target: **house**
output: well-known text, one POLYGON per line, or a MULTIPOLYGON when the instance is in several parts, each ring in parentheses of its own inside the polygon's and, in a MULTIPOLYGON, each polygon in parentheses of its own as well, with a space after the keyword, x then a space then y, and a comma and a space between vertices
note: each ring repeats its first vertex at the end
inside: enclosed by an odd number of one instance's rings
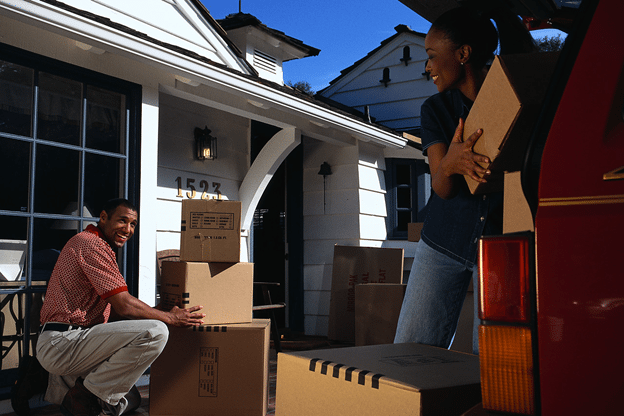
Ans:
POLYGON ((403 241, 387 241, 385 160, 402 153, 418 153, 401 133, 369 120, 362 113, 328 99, 309 96, 282 84, 281 65, 284 61, 314 55, 318 50, 261 24, 257 19, 238 15, 217 23, 199 0, 150 1, 148 8, 143 1, 100 0, 0 0, 0 171, 5 179, 0 186, 0 238, 18 249, 0 247, 3 259, 16 254, 17 272, 0 286, 5 317, 17 315, 17 334, 3 333, 3 346, 15 349, 3 361, 3 370, 17 367, 16 349, 29 354, 28 334, 36 333, 38 314, 23 313, 37 306, 59 250, 72 235, 94 221, 104 200, 122 195, 138 203, 140 224, 135 236, 120 255, 120 265, 131 292, 150 305, 157 302, 158 252, 179 248, 181 201, 188 198, 216 197, 242 201, 242 261, 255 262, 257 279, 283 282, 275 300, 285 299, 288 305, 282 324, 305 334, 326 335, 333 247, 336 243, 367 246, 402 245, 403 241), (208 158, 197 154, 196 135, 216 139, 217 145, 208 158))
MULTIPOLYGON (((420 134, 420 107, 426 99, 437 92, 436 86, 432 83, 425 71, 427 56, 424 45, 425 34, 414 31, 401 23, 394 28, 396 33, 381 42, 379 46, 349 67, 341 71, 341 75, 331 81, 329 86, 318 92, 323 96, 363 112, 374 121, 397 131, 405 132, 418 138, 420 134)), ((388 198, 388 213, 390 217, 396 213, 395 219, 388 221, 397 224, 396 228, 388 227, 390 236, 405 237, 405 222, 422 222, 424 218, 424 210, 430 194, 430 177, 425 157, 420 152, 413 154, 402 151, 393 156, 388 156, 386 173, 387 189, 396 192, 411 192, 410 207, 393 204, 398 198, 388 198), (407 180, 396 179, 402 175, 405 170, 411 171, 407 180), (408 218, 401 223, 401 215, 408 218), (410 211, 410 215, 406 215, 406 211, 410 211)))

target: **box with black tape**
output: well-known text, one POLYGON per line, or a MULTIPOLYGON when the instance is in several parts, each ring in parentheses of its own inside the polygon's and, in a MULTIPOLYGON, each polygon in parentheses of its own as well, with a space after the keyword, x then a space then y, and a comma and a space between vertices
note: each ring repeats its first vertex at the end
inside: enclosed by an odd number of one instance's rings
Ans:
POLYGON ((171 328, 169 339, 165 348, 156 361, 152 364, 150 372, 150 404, 149 415, 154 416, 182 416, 195 415, 228 416, 265 416, 268 408, 269 352, 270 319, 256 319, 252 323, 221 326, 203 326, 191 328, 171 328))
POLYGON ((316 350, 302 352, 282 353, 278 355, 276 396, 276 416, 306 416, 329 415, 354 416, 368 415, 419 416, 459 416, 481 401, 479 356, 413 343, 406 343, 316 350))

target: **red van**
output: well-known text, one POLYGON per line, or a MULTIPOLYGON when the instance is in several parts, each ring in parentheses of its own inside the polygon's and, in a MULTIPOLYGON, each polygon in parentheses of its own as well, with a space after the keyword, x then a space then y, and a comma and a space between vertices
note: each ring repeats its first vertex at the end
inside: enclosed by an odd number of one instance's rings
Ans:
MULTIPOLYGON (((480 357, 483 407, 487 414, 556 415, 624 415, 624 299, 624 0, 510 0, 493 2, 502 7, 510 7, 518 15, 522 15, 531 27, 558 27, 568 33, 539 118, 533 130, 522 173, 522 187, 533 216, 535 232, 510 234, 482 239, 480 249, 481 296, 480 357)), ((429 20, 426 8, 457 5, 454 0, 401 0, 429 20)), ((490 0, 464 2, 483 8, 493 6, 490 0)))

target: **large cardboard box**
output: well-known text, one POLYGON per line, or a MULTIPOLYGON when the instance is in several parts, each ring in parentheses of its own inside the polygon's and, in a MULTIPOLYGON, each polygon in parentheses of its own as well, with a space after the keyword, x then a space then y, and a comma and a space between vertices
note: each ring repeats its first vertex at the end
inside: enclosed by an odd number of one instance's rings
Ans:
POLYGON ((172 261, 164 261, 162 266, 160 294, 162 307, 167 310, 174 306, 183 307, 203 305, 202 312, 206 314, 203 323, 213 325, 235 323, 247 323, 252 321, 253 291, 253 263, 219 263, 172 261))
POLYGON ((503 191, 503 175, 505 171, 511 172, 521 170, 530 136, 533 129, 558 57, 558 52, 538 53, 497 56, 492 65, 466 120, 464 128, 464 141, 478 129, 482 127, 483 133, 474 146, 474 152, 488 156, 491 160, 489 168, 492 173, 486 184, 481 184, 466 176, 466 180, 472 193, 476 194, 503 191))
POLYGON ((394 342, 397 324, 407 284, 372 283, 357 285, 355 295, 355 345, 358 346, 384 344, 390 344, 394 342))
POLYGON ((258 319, 251 323, 216 327, 206 326, 191 328, 171 328, 169 339, 165 348, 157 360, 152 364, 150 372, 150 404, 149 415, 154 416, 184 416, 195 415, 218 416, 265 416, 268 405, 268 373, 270 321, 266 319, 258 319))
POLYGON ((334 249, 334 257, 332 273, 332 281, 328 327, 328 339, 349 342, 355 342, 355 288, 357 284, 372 283, 402 283, 403 273, 403 249, 395 248, 380 248, 336 245, 334 249))
POLYGON ((534 226, 533 217, 528 203, 523 193, 521 181, 521 172, 506 172, 504 177, 503 210, 503 234, 526 231, 534 231, 534 226))
POLYGON ((412 343, 330 349, 291 353, 280 353, 278 357, 276 399, 276 416, 324 416, 329 415, 352 416, 370 415, 415 416, 448 416, 459 415, 481 401, 479 362, 478 356, 412 343))
POLYGON ((209 199, 186 199, 182 203, 180 260, 187 261, 228 262, 240 262, 241 218, 241 201, 236 201, 209 199))

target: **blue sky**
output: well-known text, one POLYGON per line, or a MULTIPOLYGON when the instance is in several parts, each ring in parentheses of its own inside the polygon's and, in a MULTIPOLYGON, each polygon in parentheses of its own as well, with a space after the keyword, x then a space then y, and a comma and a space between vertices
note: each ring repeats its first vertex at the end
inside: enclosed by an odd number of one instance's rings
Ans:
MULTIPOLYGON (((397 0, 382 2, 373 0, 241 0, 242 12, 253 15, 270 28, 281 31, 287 35, 300 40, 308 45, 321 50, 318 56, 289 61, 284 64, 284 82, 307 81, 315 92, 327 87, 330 81, 339 76, 341 71, 365 56, 383 41, 396 33, 394 27, 403 23, 415 31, 426 33, 430 27, 430 23, 397 0)), ((239 12, 239 0, 201 0, 215 19, 223 19, 226 15, 239 12)), ((552 31, 538 31, 537 36, 552 35, 552 31)))
MULTIPOLYGON (((329 85, 329 82, 340 75, 340 71, 348 67, 377 47, 384 40, 396 33, 394 27, 400 24, 408 25, 413 30, 426 33, 430 24, 397 0, 381 3, 377 0, 242 0, 242 13, 252 14, 268 27, 281 31, 287 35, 300 40, 308 45, 321 50, 318 56, 289 61, 284 64, 284 81, 308 81, 315 92, 329 85)), ((216 20, 239 11, 239 0, 201 0, 216 20)))

